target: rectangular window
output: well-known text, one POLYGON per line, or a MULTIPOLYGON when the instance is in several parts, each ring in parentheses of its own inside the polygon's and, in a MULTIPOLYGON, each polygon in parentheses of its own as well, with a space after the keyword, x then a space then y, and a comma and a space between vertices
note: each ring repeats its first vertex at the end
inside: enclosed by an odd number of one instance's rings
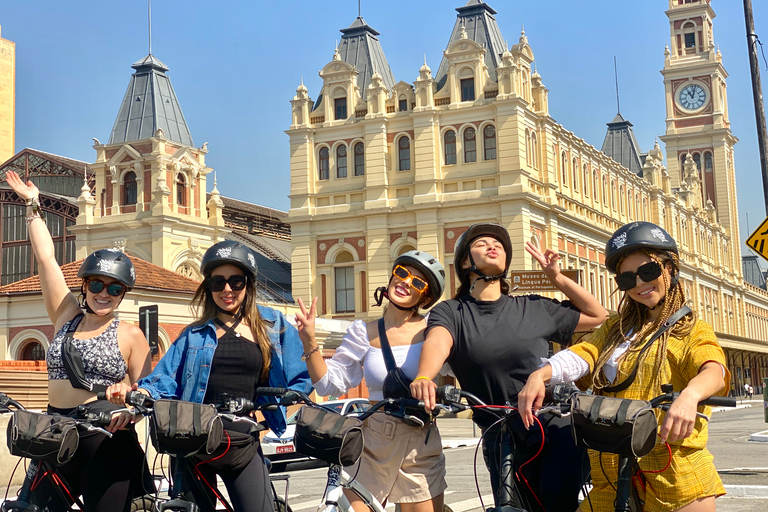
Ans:
POLYGON ((335 114, 335 120, 343 119, 347 119, 347 103, 346 98, 337 98, 334 100, 335 114))
POLYGON ((475 97, 474 78, 470 78, 466 79, 462 79, 460 83, 461 87, 461 101, 474 101, 475 97))
POLYGON ((695 46, 695 32, 685 33, 684 36, 685 48, 694 48, 695 46))
POLYGON ((354 269, 353 267, 339 267, 335 269, 335 295, 336 313, 349 313, 355 311, 354 269))
POLYGON ((399 102, 399 111, 406 111, 408 110, 407 105, 407 99, 400 99, 399 102))

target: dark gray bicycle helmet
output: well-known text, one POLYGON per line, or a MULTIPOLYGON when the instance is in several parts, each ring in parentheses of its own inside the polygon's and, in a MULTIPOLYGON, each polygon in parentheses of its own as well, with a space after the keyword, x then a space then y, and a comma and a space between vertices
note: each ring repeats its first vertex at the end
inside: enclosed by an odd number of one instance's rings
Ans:
POLYGON ((609 271, 616 273, 619 260, 624 256, 634 251, 648 249, 671 252, 678 255, 678 249, 675 241, 662 227, 649 222, 639 221, 627 224, 618 229, 607 242, 605 250, 605 264, 609 271))
POLYGON ((474 272, 484 279, 491 280, 505 278, 511 262, 512 256, 512 249, 511 240, 507 229, 500 225, 495 223, 479 223, 471 226, 460 236, 456 243, 454 251, 454 263, 457 274, 461 282, 472 272, 474 272), (469 250, 471 243, 482 236, 490 236, 498 240, 504 248, 506 254, 505 267, 503 273, 495 276, 485 276, 477 269, 469 250), (466 269, 462 268, 462 263, 468 255, 470 258, 470 267, 466 269))
POLYGON ((442 264, 433 256, 425 252, 416 250, 412 250, 401 255, 394 261, 393 268, 397 265, 409 265, 418 269, 423 273, 428 284, 429 300, 419 305, 419 307, 426 309, 430 307, 442 297, 445 286, 445 270, 442 264))
POLYGON ((78 277, 83 279, 101 276, 114 278, 130 290, 135 285, 136 275, 134 266, 129 257, 122 252, 114 249, 104 249, 93 252, 85 259, 78 270, 78 277))
POLYGON ((245 245, 239 242, 230 240, 225 240, 212 246, 206 250, 201 262, 201 272, 205 277, 209 277, 214 269, 222 265, 231 264, 236 266, 242 269, 244 273, 252 279, 256 277, 258 270, 257 264, 252 250, 245 245))

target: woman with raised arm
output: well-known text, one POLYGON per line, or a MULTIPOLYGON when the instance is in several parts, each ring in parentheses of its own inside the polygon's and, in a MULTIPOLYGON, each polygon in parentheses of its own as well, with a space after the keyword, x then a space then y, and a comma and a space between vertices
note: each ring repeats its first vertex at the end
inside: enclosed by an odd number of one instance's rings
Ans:
MULTIPOLYGON (((385 297, 389 302, 381 319, 367 322, 359 319, 352 323, 333 357, 325 362, 315 338, 316 297, 308 310, 299 298, 301 311, 296 317, 300 336, 304 345, 304 356, 317 394, 341 396, 365 379, 371 403, 386 398, 411 397, 407 386, 398 385, 386 363, 387 351, 393 355, 395 365, 411 380, 417 376, 417 366, 423 343, 426 320, 418 309, 431 307, 442 296, 445 280, 444 268, 438 260, 425 252, 415 250, 404 253, 395 260, 388 285, 377 289, 375 294, 379 307, 385 297)), ((356 478, 381 503, 390 502, 399 504, 402 512, 442 512, 445 483, 445 462, 439 433, 425 414, 425 426, 408 425, 402 421, 375 413, 363 423, 365 444, 356 478)), ((366 512, 368 508, 356 493, 345 490, 345 494, 356 512, 366 512)))
MULTIPOLYGON (((563 345, 569 343, 574 332, 592 329, 605 321, 608 313, 590 293, 560 272, 558 255, 549 249, 543 253, 530 243, 525 244, 527 252, 537 260, 547 277, 570 301, 563 302, 535 295, 509 296, 510 289, 506 278, 512 255, 512 244, 507 230, 499 224, 484 223, 471 226, 458 239, 454 250, 456 271, 461 284, 453 299, 438 304, 430 313, 425 342, 419 362, 418 376, 411 385, 413 396, 424 401, 428 409, 435 406, 435 385, 432 381, 447 360, 463 390, 469 391, 489 405, 517 405, 518 395, 530 373, 537 369, 542 358, 547 356, 550 340, 563 345)), ((567 420, 559 418, 543 418, 548 441, 541 453, 526 466, 526 476, 531 489, 546 510, 575 510, 578 504, 578 493, 588 470, 582 471, 580 461, 583 451, 574 447, 567 420)), ((483 431, 483 451, 494 491, 500 490, 498 438, 501 426, 494 415, 480 411, 472 416, 483 431)), ((517 443, 515 455, 517 463, 533 456, 522 443, 517 443)), ((522 439, 529 439, 516 415, 513 423, 522 439)))
MULTIPOLYGON (((155 398, 169 398, 214 405, 226 398, 244 398, 258 402, 276 401, 275 397, 256 396, 256 388, 265 386, 288 388, 306 393, 311 392, 311 385, 305 364, 300 359, 302 346, 295 328, 287 322, 283 314, 271 308, 257 304, 257 264, 252 250, 239 242, 226 240, 209 247, 202 258, 201 269, 204 279, 198 288, 192 302, 198 318, 184 330, 167 351, 150 375, 132 387, 155 398)), ((216 489, 217 475, 225 482, 235 512, 265 512, 274 510, 274 502, 268 472, 259 441, 258 432, 247 422, 233 422, 224 420, 226 439, 210 457, 196 456, 196 470, 211 489, 216 489)), ((285 407, 272 411, 264 411, 264 416, 271 430, 280 436, 286 429, 285 407)), ((211 492, 201 495, 191 481, 184 487, 192 490, 200 511, 211 512, 215 509, 215 498, 211 492)), ((122 404, 129 388, 123 386, 109 399, 122 404)))
MULTIPOLYGON (((45 306, 56 333, 46 354, 49 383, 49 414, 70 415, 81 404, 95 402, 96 392, 73 386, 63 362, 62 343, 71 334, 72 345, 81 355, 86 379, 92 384, 105 387, 119 383, 132 384, 150 372, 150 350, 144 335, 137 326, 118 320, 114 314, 126 294, 135 284, 135 268, 126 254, 115 250, 99 250, 88 256, 79 269, 78 276, 82 281, 79 299, 70 291, 54 254, 54 243, 41 215, 38 189, 30 180, 25 184, 15 172, 9 171, 6 175, 7 183, 27 205, 26 219, 29 237, 37 263, 45 306)), ((128 413, 114 414, 109 429, 114 435, 110 438, 98 433, 81 432, 79 445, 72 461, 56 469, 74 495, 82 494, 86 512, 128 511, 133 498, 149 492, 153 484, 128 413)), ((33 502, 42 508, 46 506, 51 510, 68 510, 68 504, 60 503, 50 478, 46 477, 36 485, 32 493, 33 502)), ((26 478, 35 479, 37 471, 37 464, 31 464, 26 478)))
MULTIPOLYGON (((724 355, 712 327, 687 308, 684 287, 680 280, 680 261, 676 242, 663 228, 648 222, 633 222, 618 229, 607 242, 605 266, 615 275, 616 285, 623 293, 617 312, 602 327, 579 343, 557 354, 530 376, 519 396, 519 405, 526 424, 533 422, 533 412, 541 406, 545 383, 556 383, 581 379, 576 383, 583 389, 592 387, 597 394, 632 399, 648 400, 661 394, 661 384, 671 383, 680 394, 663 416, 660 438, 654 449, 638 461, 646 482, 645 486, 636 486, 646 512, 676 511, 695 512, 715 511, 715 498, 725 493, 706 446, 708 433, 707 422, 697 418, 697 412, 709 415, 709 407, 698 406, 698 402, 728 389, 730 379, 724 355), (667 322, 672 325, 643 352, 646 342, 667 322)), ((593 487, 588 500, 582 501, 581 510, 614 511, 618 456, 590 451, 593 487)))

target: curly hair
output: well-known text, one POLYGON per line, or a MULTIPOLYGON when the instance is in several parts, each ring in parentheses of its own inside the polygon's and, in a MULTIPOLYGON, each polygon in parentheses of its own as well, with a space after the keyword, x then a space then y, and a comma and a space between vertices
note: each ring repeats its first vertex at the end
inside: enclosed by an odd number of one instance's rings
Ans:
MULTIPOLYGON (((605 388, 611 385, 604 374, 603 369, 616 348, 633 335, 633 339, 628 350, 618 360, 619 365, 631 355, 636 357, 648 338, 652 335, 679 309, 687 302, 683 285, 677 278, 671 280, 669 275, 676 276, 679 272, 679 256, 672 252, 662 252, 644 249, 627 254, 618 261, 617 269, 628 255, 642 252, 665 268, 671 267, 671 273, 662 272, 662 277, 666 291, 658 318, 653 323, 646 323, 648 308, 632 299, 626 290, 623 295, 618 306, 618 319, 608 329, 605 344, 596 362, 592 378, 592 382, 595 389, 605 388)), ((697 319, 696 313, 692 312, 677 322, 656 341, 659 345, 654 363, 656 386, 669 381, 670 371, 666 356, 669 336, 682 337, 690 333, 697 319)))

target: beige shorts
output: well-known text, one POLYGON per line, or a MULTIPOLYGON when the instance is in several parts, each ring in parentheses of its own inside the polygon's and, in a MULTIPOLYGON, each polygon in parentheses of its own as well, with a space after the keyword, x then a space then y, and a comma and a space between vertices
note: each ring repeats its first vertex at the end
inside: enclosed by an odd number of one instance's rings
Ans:
POLYGON ((415 503, 428 500, 443 493, 447 486, 445 479, 445 463, 439 431, 433 427, 426 445, 425 440, 428 427, 414 427, 381 414, 374 414, 363 423, 364 451, 358 464, 344 469, 360 483, 381 503, 386 499, 391 503, 415 503))

